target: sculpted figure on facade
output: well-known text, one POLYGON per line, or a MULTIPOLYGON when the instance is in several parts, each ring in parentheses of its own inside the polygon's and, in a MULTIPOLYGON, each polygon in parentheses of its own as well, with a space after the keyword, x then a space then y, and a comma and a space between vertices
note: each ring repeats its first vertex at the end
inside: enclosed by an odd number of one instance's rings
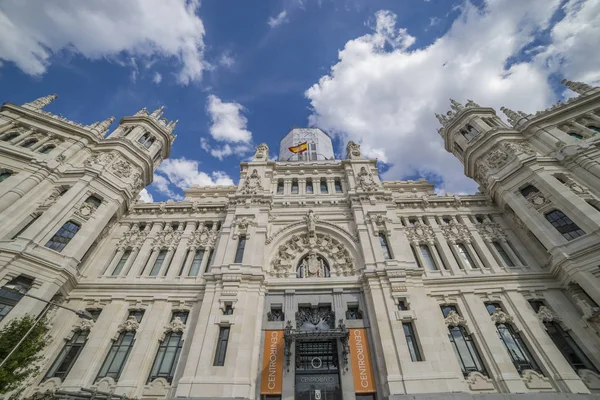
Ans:
POLYGON ((307 278, 314 277, 321 278, 327 275, 325 262, 321 257, 317 255, 316 251, 310 250, 307 257, 302 260, 299 267, 297 276, 301 278, 307 278))
POLYGON ((117 340, 121 332, 136 332, 139 328, 140 325, 135 316, 132 315, 128 317, 126 321, 119 325, 117 329, 117 332, 113 338, 113 340, 117 340))
POLYGON ((360 145, 354 142, 354 141, 350 141, 347 143, 346 150, 346 155, 347 159, 358 159, 362 158, 362 155, 360 145))
POLYGON ((504 312, 500 307, 496 307, 490 318, 495 324, 505 324, 512 323, 513 319, 513 317, 504 312))
POLYGON ((264 189, 263 188, 260 177, 257 170, 255 168, 249 177, 247 177, 243 187, 239 193, 249 195, 262 193, 264 189))
POLYGON ((181 318, 177 316, 168 324, 164 326, 164 330, 160 338, 159 339, 160 342, 164 341, 164 340, 169 333, 183 333, 186 327, 181 318))
POLYGON ((314 210, 310 209, 304 219, 306 222, 309 236, 315 236, 316 222, 319 216, 315 216, 313 211, 314 210))
POLYGON ((365 167, 361 167, 361 169, 358 175, 358 184, 359 188, 363 190, 368 192, 377 190, 378 186, 373 177, 366 169, 365 167))
POLYGON ((466 326, 466 320, 457 313, 457 312, 453 310, 451 311, 450 311, 445 319, 445 322, 446 326, 452 327, 461 326, 466 326))

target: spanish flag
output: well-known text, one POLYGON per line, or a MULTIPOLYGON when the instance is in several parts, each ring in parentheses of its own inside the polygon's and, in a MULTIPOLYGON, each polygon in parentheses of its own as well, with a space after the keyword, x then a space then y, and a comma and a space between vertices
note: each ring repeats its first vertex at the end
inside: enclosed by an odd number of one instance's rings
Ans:
POLYGON ((295 146, 289 147, 289 151, 290 151, 295 154, 304 152, 305 151, 308 149, 307 142, 303 142, 295 146))

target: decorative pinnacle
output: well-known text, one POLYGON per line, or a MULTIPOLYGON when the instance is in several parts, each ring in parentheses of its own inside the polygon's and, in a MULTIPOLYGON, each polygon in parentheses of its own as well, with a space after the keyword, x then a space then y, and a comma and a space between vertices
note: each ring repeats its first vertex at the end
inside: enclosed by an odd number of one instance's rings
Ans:
POLYGON ((450 99, 451 107, 451 109, 457 112, 462 109, 464 108, 462 104, 453 99, 450 99))
POLYGON ((467 99, 467 102, 465 106, 468 108, 475 107, 481 107, 481 106, 473 101, 474 100, 467 99))
POLYGON ((105 120, 99 123, 98 124, 95 128, 97 131, 102 132, 106 131, 113 122, 114 122, 115 118, 113 115, 105 120))
POLYGON ((41 97, 31 102, 23 104, 23 107, 39 110, 46 106, 59 97, 55 94, 52 94, 47 96, 41 97))
POLYGON ((569 81, 569 80, 564 79, 560 82, 566 86, 572 91, 581 95, 587 92, 588 91, 593 89, 593 87, 582 82, 573 81, 569 81))
POLYGON ((146 107, 144 107, 134 114, 137 116, 142 115, 148 115, 148 111, 147 111, 146 107))
POLYGON ((505 107, 500 107, 501 111, 508 117, 508 122, 512 124, 513 126, 523 117, 514 111, 505 107))
POLYGON ((173 132, 173 131, 178 123, 178 120, 173 120, 175 121, 170 121, 166 127, 169 132, 173 132))
POLYGON ((157 118, 157 119, 161 117, 163 113, 164 106, 160 106, 160 107, 151 113, 151 116, 157 118))

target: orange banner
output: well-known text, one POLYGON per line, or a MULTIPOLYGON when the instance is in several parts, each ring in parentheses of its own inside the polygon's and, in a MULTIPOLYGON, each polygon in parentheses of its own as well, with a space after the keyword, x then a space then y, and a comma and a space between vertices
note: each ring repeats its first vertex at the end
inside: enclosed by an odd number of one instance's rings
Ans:
POLYGON ((265 331, 265 336, 263 354, 263 359, 261 377, 261 394, 282 394, 283 363, 284 353, 284 341, 283 330, 275 330, 271 331, 265 331))
POLYGON ((355 392, 358 393, 372 393, 376 392, 375 385, 373 378, 373 373, 366 329, 362 328, 357 329, 350 329, 350 335, 349 342, 355 392))

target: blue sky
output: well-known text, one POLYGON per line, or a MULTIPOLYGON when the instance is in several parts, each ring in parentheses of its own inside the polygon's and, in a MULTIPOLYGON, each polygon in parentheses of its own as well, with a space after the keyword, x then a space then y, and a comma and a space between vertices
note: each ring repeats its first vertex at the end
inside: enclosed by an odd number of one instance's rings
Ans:
POLYGON ((395 180, 427 176, 441 192, 475 192, 477 185, 462 175, 462 166, 443 149, 433 112, 446 112, 449 96, 463 102, 468 98, 497 109, 502 105, 525 111, 543 109, 567 94, 557 82, 563 77, 597 84, 600 80, 598 52, 589 52, 600 40, 600 0, 493 0, 485 1, 441 0, 204 0, 147 0, 82 2, 77 0, 47 0, 41 8, 36 0, 6 0, 0 4, 0 84, 1 100, 20 104, 53 92, 60 97, 46 109, 86 125, 109 116, 128 116, 145 106, 150 110, 164 104, 167 119, 179 119, 170 161, 163 163, 148 191, 155 201, 181 197, 182 189, 192 184, 224 184, 238 181, 239 162, 252 154, 254 146, 266 141, 275 156, 280 138, 293 126, 317 125, 332 134, 339 155, 348 139, 360 141, 366 154, 381 161, 383 179, 395 180))

